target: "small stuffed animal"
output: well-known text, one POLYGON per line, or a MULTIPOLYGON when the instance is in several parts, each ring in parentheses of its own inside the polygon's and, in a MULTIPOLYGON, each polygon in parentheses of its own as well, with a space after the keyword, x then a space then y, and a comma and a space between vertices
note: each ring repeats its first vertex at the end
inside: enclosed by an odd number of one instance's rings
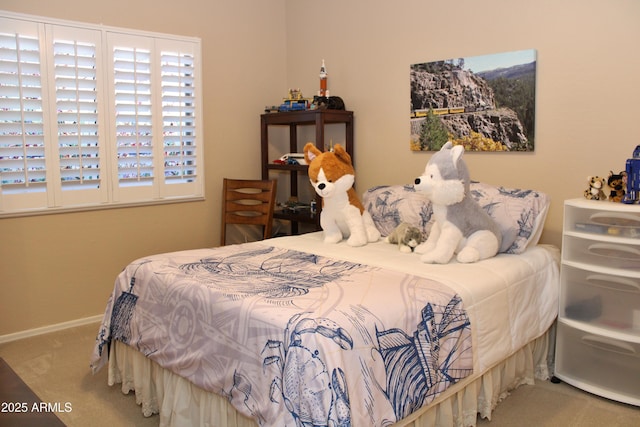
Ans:
POLYGON ((344 102, 341 97, 335 96, 328 96, 330 97, 322 96, 314 96, 312 103, 312 109, 317 109, 342 110, 346 110, 344 102))
POLYGON ((626 182, 626 173, 627 172, 623 171, 618 174, 614 174, 611 170, 607 180, 607 184, 610 189, 608 200, 614 202, 622 202, 624 198, 625 194, 626 182))
POLYGON ((460 145, 455 146, 449 141, 436 153, 431 158, 426 167, 423 175, 415 179, 414 186, 416 190, 424 192, 431 201, 435 220, 426 242, 416 247, 416 252, 422 254, 421 262, 445 264, 449 262, 455 253, 458 262, 470 263, 495 256, 501 245, 502 237, 499 227, 495 222, 470 195, 470 180, 468 170, 463 160, 464 147, 460 145))
POLYGON ((420 229, 408 223, 402 222, 385 238, 385 242, 395 244, 397 244, 400 252, 408 253, 413 252, 416 247, 424 241, 422 233, 420 229))
POLYGON ((586 178, 588 179, 589 187, 584 193, 584 197, 589 200, 607 200, 603 189, 605 185, 605 179, 598 176, 590 176, 586 178))
POLYGON ((320 223, 324 233, 324 242, 329 243, 338 243, 344 238, 348 238, 347 244, 355 247, 365 245, 369 242, 374 242, 380 239, 380 233, 375 226, 369 212, 365 210, 353 187, 355 175, 350 156, 341 145, 336 144, 333 151, 321 152, 313 143, 308 142, 303 149, 305 160, 309 166, 308 172, 310 181, 317 194, 322 197, 322 210, 320 216, 320 223))

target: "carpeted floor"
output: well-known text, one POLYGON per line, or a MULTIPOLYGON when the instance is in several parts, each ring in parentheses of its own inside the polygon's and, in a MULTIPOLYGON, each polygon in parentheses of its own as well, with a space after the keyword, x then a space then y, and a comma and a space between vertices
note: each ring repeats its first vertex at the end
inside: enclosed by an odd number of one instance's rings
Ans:
POLYGON ((593 395, 564 383, 556 384, 546 381, 540 381, 534 386, 522 386, 512 392, 503 402, 498 405, 492 414, 492 420, 479 420, 477 426, 482 427, 593 427, 635 427, 640 426, 640 408, 616 402, 593 395))
POLYGON ((5 361, 0 356, 0 401, 2 405, 0 412, 0 419, 2 427, 35 427, 46 425, 49 427, 64 427, 64 425, 55 414, 61 410, 62 406, 51 406, 41 400, 22 380, 5 361))
MULTIPOLYGON (((158 425, 158 416, 144 418, 133 394, 124 395, 117 386, 109 387, 107 383, 107 370, 104 369, 94 376, 89 369, 89 360, 98 328, 97 324, 79 327, 7 343, 0 345, 0 355, 35 393, 46 403, 71 403, 71 411, 56 414, 68 427, 80 426, 109 427, 131 426, 142 427, 158 425)), ((0 426, 2 426, 2 416, 0 412, 0 426)))
MULTIPOLYGON (((74 328, 0 345, 0 355, 32 390, 45 402, 64 409, 55 415, 68 426, 118 427, 129 426, 141 427, 158 425, 158 416, 144 418, 132 395, 123 395, 118 386, 111 387, 107 386, 106 367, 94 376, 89 369, 89 358, 99 325, 95 324, 74 328)), ((479 419, 478 426, 487 427, 640 427, 640 408, 618 403, 589 394, 565 384, 554 384, 544 381, 532 386, 521 386, 499 405, 493 413, 491 422, 479 419)), ((3 414, 0 412, 0 426, 3 426, 3 414)))

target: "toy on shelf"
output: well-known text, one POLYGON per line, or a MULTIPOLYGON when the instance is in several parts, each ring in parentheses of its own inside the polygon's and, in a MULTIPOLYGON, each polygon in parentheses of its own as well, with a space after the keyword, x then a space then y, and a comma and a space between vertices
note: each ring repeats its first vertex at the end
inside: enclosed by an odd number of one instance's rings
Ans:
POLYGON ((304 153, 288 153, 273 161, 274 164, 287 165, 307 165, 304 157, 304 153))
POLYGON ((304 98, 300 89, 290 89, 288 98, 284 98, 282 104, 278 108, 278 112, 299 111, 303 111, 309 109, 309 99, 304 98))
POLYGON ((587 178, 589 185, 588 189, 584 190, 584 197, 589 200, 606 200, 606 196, 603 190, 605 185, 605 179, 598 176, 588 176, 587 178))
POLYGON ((327 97, 321 96, 314 96, 310 109, 315 110, 346 110, 344 102, 341 97, 335 96, 331 96, 327 97))
POLYGON ((640 184, 640 145, 634 149, 632 158, 628 159, 626 163, 626 193, 623 199, 623 202, 629 204, 635 203, 639 200, 640 184))
POLYGON ((290 213, 299 213, 305 211, 309 211, 311 205, 300 202, 297 197, 291 196, 288 200, 280 205, 283 211, 290 213))
POLYGON ((309 109, 316 110, 322 110, 326 109, 331 110, 346 110, 344 102, 339 96, 330 96, 328 88, 328 73, 327 73, 324 59, 323 59, 319 75, 320 81, 320 89, 313 99, 309 109))
POLYGON ((320 80, 320 89, 318 93, 318 96, 323 97, 327 97, 329 96, 329 92, 327 88, 327 76, 328 76, 325 65, 324 59, 323 58, 319 76, 320 80))
POLYGON ((625 194, 625 189, 627 182, 627 175, 625 171, 621 171, 619 174, 614 174, 611 170, 607 180, 607 184, 610 189, 608 200, 612 202, 622 202, 624 198, 625 194))

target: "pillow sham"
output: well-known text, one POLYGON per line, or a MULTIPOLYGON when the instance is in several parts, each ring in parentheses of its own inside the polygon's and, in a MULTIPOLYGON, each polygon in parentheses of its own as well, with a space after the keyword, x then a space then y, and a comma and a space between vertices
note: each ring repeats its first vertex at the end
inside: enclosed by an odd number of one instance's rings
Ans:
MULTIPOLYGON (((499 225, 503 239, 500 252, 516 254, 521 253, 529 246, 537 244, 541 236, 550 201, 548 195, 534 190, 514 189, 477 182, 470 182, 470 194, 499 225)), ((371 215, 376 226, 383 236, 387 236, 402 222, 406 222, 421 229, 425 238, 428 234, 433 223, 431 203, 424 194, 416 191, 412 185, 394 185, 392 186, 379 186, 368 190, 363 196, 363 203, 371 215)))
POLYGON ((433 223, 431 203, 424 194, 416 191, 412 185, 394 185, 390 186, 380 186, 369 189, 363 196, 363 206, 369 211, 376 226, 383 237, 388 236, 400 223, 405 222, 417 227, 422 230, 424 239, 426 238, 433 223))

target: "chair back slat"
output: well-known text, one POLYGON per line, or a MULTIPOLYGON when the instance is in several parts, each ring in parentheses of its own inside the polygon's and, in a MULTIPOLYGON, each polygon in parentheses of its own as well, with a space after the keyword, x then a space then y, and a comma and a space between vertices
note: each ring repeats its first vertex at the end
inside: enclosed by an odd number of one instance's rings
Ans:
POLYGON ((223 182, 223 204, 221 239, 221 245, 226 245, 226 229, 228 224, 259 225, 263 226, 263 240, 271 237, 273 217, 277 184, 276 180, 251 180, 231 179, 225 178, 223 182))

